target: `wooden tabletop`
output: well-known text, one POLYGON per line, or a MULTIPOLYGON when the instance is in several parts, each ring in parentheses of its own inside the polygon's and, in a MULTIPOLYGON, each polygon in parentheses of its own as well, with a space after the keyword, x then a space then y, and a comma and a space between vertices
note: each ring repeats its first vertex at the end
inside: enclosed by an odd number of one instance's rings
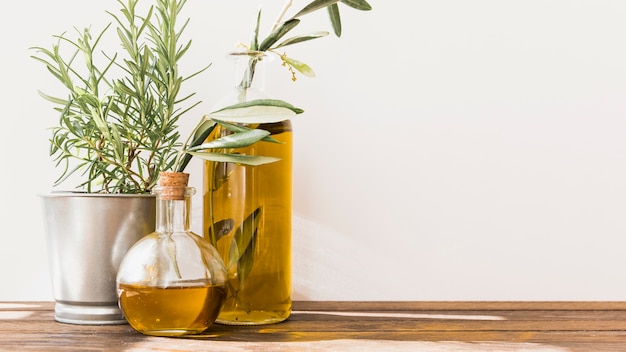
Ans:
POLYGON ((295 302, 293 314, 287 321, 278 324, 248 327, 213 325, 205 334, 184 338, 151 337, 139 334, 126 325, 92 326, 55 323, 52 302, 0 302, 0 351, 261 351, 447 351, 554 351, 558 352, 591 351, 626 351, 626 302, 295 302))

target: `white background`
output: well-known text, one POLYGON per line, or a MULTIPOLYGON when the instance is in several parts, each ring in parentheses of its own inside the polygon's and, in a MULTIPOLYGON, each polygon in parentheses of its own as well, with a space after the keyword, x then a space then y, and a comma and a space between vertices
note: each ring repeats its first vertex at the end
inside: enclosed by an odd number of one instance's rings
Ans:
MULTIPOLYGON (((312 65, 317 78, 301 77, 295 84, 278 64, 270 70, 267 89, 276 97, 291 102, 307 111, 294 121, 294 299, 324 300, 626 300, 626 99, 626 2, 621 0, 449 0, 413 1, 371 0, 373 12, 359 12, 341 5, 345 34, 339 39, 331 36, 288 49, 288 55, 312 65)), ((38 63, 30 58, 29 46, 51 46, 52 35, 91 25, 95 31, 110 21, 104 10, 117 11, 118 2, 73 0, 13 2, 0 24, 3 37, 0 94, 3 126, 0 131, 1 188, 0 300, 52 300, 39 193, 48 192, 57 175, 48 156, 47 128, 56 124, 57 114, 36 94, 39 89, 52 94, 59 87, 38 63)), ((185 37, 194 41, 183 68, 190 72, 211 62, 213 67, 187 85, 204 102, 184 119, 182 127, 185 131, 231 87, 231 65, 224 57, 239 42, 247 42, 259 2, 247 0, 189 0, 182 17, 192 17, 185 37)), ((297 33, 331 29, 324 12, 304 17, 297 33)), ((265 29, 274 20, 283 1, 267 0, 263 3, 265 29)), ((191 166, 192 182, 198 184, 202 168, 196 163, 191 166)), ((295 0, 294 10, 303 7, 309 1, 295 0)))

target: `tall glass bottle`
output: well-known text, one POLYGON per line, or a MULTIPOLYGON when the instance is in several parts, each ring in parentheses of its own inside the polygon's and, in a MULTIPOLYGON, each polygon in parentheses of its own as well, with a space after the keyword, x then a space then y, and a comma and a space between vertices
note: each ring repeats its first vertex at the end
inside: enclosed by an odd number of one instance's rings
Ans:
POLYGON ((223 303, 226 293, 226 274, 224 264, 216 250, 208 241, 189 230, 190 222, 191 197, 195 191, 187 185, 189 175, 182 173, 161 173, 159 180, 160 185, 153 190, 157 197, 156 231, 138 241, 126 254, 119 267, 117 281, 120 308, 131 327, 144 334, 159 336, 176 336, 203 332, 214 322, 223 303))
MULTIPOLYGON (((278 157, 280 161, 259 166, 249 166, 220 162, 205 162, 204 197, 204 234, 215 246, 225 262, 228 275, 226 300, 217 320, 218 323, 236 325, 251 325, 276 323, 288 318, 291 311, 291 248, 292 214, 292 128, 290 120, 250 126, 271 131, 271 137, 281 143, 260 142, 248 147, 235 150, 243 154, 278 157)), ((230 99, 223 102, 223 106, 267 97, 257 85, 263 84, 262 64, 267 58, 264 53, 256 52, 233 53, 236 70, 236 88, 230 99)), ((217 127, 208 140, 221 137, 229 132, 217 127)))

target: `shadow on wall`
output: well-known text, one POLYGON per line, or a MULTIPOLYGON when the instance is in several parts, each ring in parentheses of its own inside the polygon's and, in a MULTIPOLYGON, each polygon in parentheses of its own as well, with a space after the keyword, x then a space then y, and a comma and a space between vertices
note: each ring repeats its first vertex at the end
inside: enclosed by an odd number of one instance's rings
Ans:
POLYGON ((313 222, 294 214, 293 221, 293 247, 292 272, 293 300, 381 300, 390 295, 385 292, 384 278, 388 277, 388 267, 380 263, 378 254, 371 248, 367 248, 356 240, 335 230, 313 222))

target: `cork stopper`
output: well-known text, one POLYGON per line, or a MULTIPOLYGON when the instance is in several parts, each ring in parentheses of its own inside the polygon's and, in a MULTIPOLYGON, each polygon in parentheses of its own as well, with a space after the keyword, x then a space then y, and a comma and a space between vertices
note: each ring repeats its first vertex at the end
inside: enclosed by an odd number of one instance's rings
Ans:
POLYGON ((159 180, 158 182, 160 190, 161 199, 168 200, 184 200, 186 191, 188 186, 189 174, 181 172, 160 172, 159 175, 159 180))

